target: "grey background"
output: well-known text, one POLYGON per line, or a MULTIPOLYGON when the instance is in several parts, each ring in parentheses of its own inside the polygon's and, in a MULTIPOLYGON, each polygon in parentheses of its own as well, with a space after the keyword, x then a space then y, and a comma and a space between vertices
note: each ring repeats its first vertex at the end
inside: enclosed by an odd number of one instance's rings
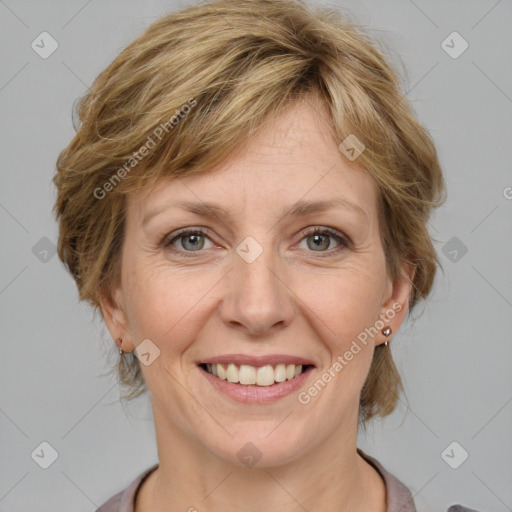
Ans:
MULTIPOLYGON (((439 275, 432 298, 421 317, 401 330, 391 343, 408 393, 394 413, 360 437, 359 446, 375 457, 410 488, 420 512, 445 510, 455 502, 486 512, 512 510, 512 342, 512 280, 511 261, 512 187, 511 159, 512 73, 509 59, 512 52, 512 1, 406 1, 347 1, 337 3, 382 40, 393 60, 407 69, 403 84, 418 116, 435 138, 448 184, 448 201, 430 223, 446 273, 439 275), (455 440, 470 454, 467 461, 453 470, 440 455, 455 440), (469 48, 455 60, 440 45, 455 30, 469 43, 469 48)), ((85 304, 78 304, 76 287, 51 249, 58 235, 51 211, 55 196, 51 182, 57 156, 73 135, 71 112, 73 103, 119 51, 159 16, 182 5, 172 1, 48 1, 0 0, 1 59, 0 90, 2 157, 2 185, 0 189, 0 225, 2 236, 2 264, 0 268, 1 345, 0 428, 0 512, 93 510, 157 460, 150 404, 147 394, 131 404, 120 404, 117 382, 105 373, 119 355, 109 335, 85 304), (48 59, 42 59, 30 46, 42 31, 48 31, 60 46, 48 59), (44 440, 58 452, 58 459, 45 471, 30 456, 44 440)), ((460 447, 449 453, 454 461, 461 455, 460 447)))

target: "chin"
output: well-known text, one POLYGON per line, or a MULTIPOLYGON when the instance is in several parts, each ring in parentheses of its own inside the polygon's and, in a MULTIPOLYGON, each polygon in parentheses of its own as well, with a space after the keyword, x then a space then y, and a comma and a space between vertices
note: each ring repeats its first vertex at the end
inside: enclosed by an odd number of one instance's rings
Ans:
POLYGON ((275 421, 259 421, 259 428, 252 424, 245 428, 238 426, 234 429, 226 428, 231 432, 236 432, 233 437, 223 436, 223 442, 219 442, 218 439, 205 441, 205 445, 211 453, 225 462, 234 466, 259 469, 283 466, 297 459, 306 449, 307 437, 305 432, 302 433, 296 430, 291 434, 284 426, 275 421))

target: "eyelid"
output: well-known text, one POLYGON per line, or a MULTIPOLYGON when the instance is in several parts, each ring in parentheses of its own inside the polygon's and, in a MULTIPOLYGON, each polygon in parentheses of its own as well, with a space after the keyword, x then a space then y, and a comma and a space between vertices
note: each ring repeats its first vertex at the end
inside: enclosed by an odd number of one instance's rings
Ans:
MULTIPOLYGON (((318 253, 319 257, 323 257, 322 253, 326 255, 325 257, 330 256, 344 248, 352 248, 353 244, 351 239, 344 233, 334 228, 326 226, 310 226, 301 230, 298 235, 299 237, 298 243, 310 236, 317 234, 328 235, 337 240, 339 246, 325 251, 308 251, 314 253, 318 253)), ((195 234, 204 236, 214 243, 214 238, 211 231, 205 227, 202 226, 198 227, 187 227, 179 229, 165 236, 161 243, 166 248, 172 248, 171 251, 187 257, 194 257, 192 254, 204 252, 203 250, 193 251, 185 251, 181 249, 174 248, 171 244, 176 240, 188 234, 195 234)))
MULTIPOLYGON (((166 247, 170 245, 174 241, 185 235, 190 234, 195 234, 202 235, 210 239, 213 243, 215 237, 212 231, 207 228, 202 226, 196 227, 188 227, 182 228, 167 234, 163 238, 161 244, 166 247)), ((187 252, 193 252, 192 250, 187 252)))
MULTIPOLYGON (((301 237, 299 241, 303 241, 303 238, 317 234, 327 234, 334 238, 339 239, 339 243, 350 249, 353 245, 352 241, 349 236, 337 229, 325 226, 314 226, 303 229, 300 233, 301 237)), ((327 251, 318 251, 321 252, 329 252, 327 251)))

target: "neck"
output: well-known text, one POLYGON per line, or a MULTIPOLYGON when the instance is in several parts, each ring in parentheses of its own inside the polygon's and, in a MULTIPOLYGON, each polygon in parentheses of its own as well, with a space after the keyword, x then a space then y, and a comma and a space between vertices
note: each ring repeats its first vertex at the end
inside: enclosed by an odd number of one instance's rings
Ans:
POLYGON ((166 422, 163 416, 154 408, 156 429, 159 460, 159 466, 146 480, 138 494, 135 512, 213 511, 222 510, 227 512, 268 510, 277 509, 283 512, 302 512, 306 510, 321 510, 327 512, 355 512, 371 510, 377 512, 386 512, 385 485, 378 472, 357 453, 357 420, 349 435, 337 431, 320 446, 316 446, 293 460, 278 466, 262 468, 248 468, 236 466, 215 456, 180 430, 166 422))

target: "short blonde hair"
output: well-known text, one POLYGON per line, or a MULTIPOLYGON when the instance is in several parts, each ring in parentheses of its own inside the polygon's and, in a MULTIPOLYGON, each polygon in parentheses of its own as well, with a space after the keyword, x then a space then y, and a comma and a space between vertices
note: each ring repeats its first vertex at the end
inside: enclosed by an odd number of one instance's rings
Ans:
MULTIPOLYGON (((120 265, 127 193, 149 191, 160 179, 182 177, 205 172, 225 160, 245 139, 281 114, 295 100, 311 95, 319 97, 328 109, 333 138, 339 143, 352 133, 366 146, 356 162, 374 178, 379 194, 380 233, 390 276, 396 281, 405 262, 415 268, 409 309, 429 294, 439 262, 426 225, 432 209, 444 201, 444 182, 433 140, 414 115, 406 96, 399 91, 399 75, 385 59, 367 33, 334 9, 309 7, 301 0, 216 0, 191 6, 160 18, 123 50, 95 80, 89 92, 78 101, 79 129, 72 140, 59 156, 54 181, 58 193, 54 211, 59 223, 58 253, 76 282, 80 297, 99 309, 101 296, 109 298, 120 281, 120 265)), ((375 350, 371 367, 360 397, 360 420, 363 424, 375 415, 385 416, 395 408, 402 385, 389 349, 380 344, 375 350)), ((127 398, 133 398, 146 390, 138 359, 132 354, 124 354, 117 369, 120 383, 130 389, 127 398)))

